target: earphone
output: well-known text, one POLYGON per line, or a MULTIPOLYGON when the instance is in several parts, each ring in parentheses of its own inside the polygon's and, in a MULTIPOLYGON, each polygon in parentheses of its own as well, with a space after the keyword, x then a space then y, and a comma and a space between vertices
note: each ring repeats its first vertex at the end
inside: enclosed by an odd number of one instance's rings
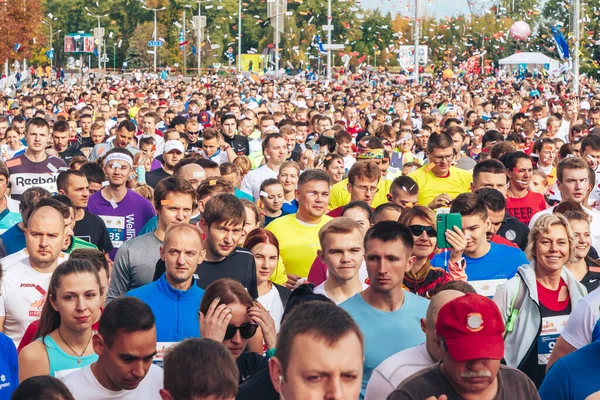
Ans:
POLYGON ((283 383, 283 378, 281 374, 279 377, 279 381, 280 387, 283 383))

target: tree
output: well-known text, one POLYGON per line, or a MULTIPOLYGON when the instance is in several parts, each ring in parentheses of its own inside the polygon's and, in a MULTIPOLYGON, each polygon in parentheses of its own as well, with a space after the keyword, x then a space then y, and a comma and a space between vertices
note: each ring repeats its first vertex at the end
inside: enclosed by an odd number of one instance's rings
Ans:
POLYGON ((25 58, 30 58, 37 47, 41 46, 43 41, 46 41, 41 32, 42 9, 41 0, 4 0, 4 2, 0 2, 0 37, 4 38, 0 42, 0 61, 3 65, 6 60, 13 60, 25 58))

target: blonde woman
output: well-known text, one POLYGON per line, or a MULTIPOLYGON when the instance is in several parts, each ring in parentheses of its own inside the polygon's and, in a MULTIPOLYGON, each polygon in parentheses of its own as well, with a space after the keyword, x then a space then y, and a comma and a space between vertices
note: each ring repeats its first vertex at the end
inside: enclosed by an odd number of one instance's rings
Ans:
POLYGON ((494 299, 500 309, 506 326, 505 339, 505 360, 507 365, 517 368, 525 372, 538 388, 544 379, 546 367, 551 351, 568 319, 572 309, 587 293, 585 287, 579 283, 566 266, 573 259, 575 252, 575 240, 567 219, 561 214, 543 215, 536 221, 529 234, 526 252, 530 264, 519 267, 517 274, 498 289, 494 299))

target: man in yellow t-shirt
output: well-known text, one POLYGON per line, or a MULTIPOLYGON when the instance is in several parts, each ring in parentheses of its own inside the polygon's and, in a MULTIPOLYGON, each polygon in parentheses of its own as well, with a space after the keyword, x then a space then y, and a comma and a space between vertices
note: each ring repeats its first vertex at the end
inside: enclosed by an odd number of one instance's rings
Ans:
POLYGON ((418 204, 435 209, 441 207, 448 207, 456 196, 462 193, 469 192, 472 179, 471 173, 452 166, 452 162, 455 156, 454 151, 452 146, 453 142, 452 138, 446 133, 432 134, 428 141, 427 148, 427 152, 429 163, 408 175, 415 180, 419 188, 418 204))
MULTIPOLYGON (((377 192, 374 196, 371 205, 374 208, 380 205, 388 202, 387 196, 393 180, 396 177, 394 172, 386 168, 384 162, 384 149, 370 149, 366 148, 361 150, 360 154, 356 156, 358 161, 372 161, 380 167, 382 179, 380 179, 377 185, 377 192)), ((348 179, 346 178, 332 186, 328 208, 331 210, 344 206, 351 201, 351 195, 348 189, 348 179)), ((389 159, 386 164, 389 166, 389 159)))
POLYGON ((320 248, 318 233, 321 227, 332 218, 325 215, 328 211, 327 205, 329 200, 330 190, 330 179, 328 174, 321 170, 311 169, 300 174, 296 196, 298 203, 298 213, 280 217, 269 224, 266 229, 272 232, 278 238, 280 257, 283 261, 288 278, 287 287, 293 287, 300 278, 306 278, 320 248))

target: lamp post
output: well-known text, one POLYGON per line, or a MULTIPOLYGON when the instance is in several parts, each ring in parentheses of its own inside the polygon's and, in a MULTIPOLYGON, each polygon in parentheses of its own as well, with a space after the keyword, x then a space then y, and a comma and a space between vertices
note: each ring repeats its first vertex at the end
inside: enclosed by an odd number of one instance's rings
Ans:
POLYGON ((97 30, 98 28, 98 36, 100 37, 94 38, 98 40, 98 63, 99 73, 103 72, 102 71, 101 58, 102 60, 102 38, 103 34, 101 26, 101 21, 100 23, 101 18, 107 17, 110 15, 108 14, 98 15, 91 13, 91 12, 88 7, 84 7, 88 11, 87 15, 97 19, 98 23, 97 30))
MULTIPOLYGON (((53 36, 59 33, 63 30, 57 30, 59 31, 55 32, 53 30, 52 20, 53 21, 57 20, 49 12, 48 16, 50 21, 42 20, 42 24, 43 23, 49 26, 50 32, 49 39, 50 37, 49 43, 50 51, 53 52, 53 36)), ((51 68, 53 68, 54 64, 53 65, 54 54, 53 57, 50 59, 51 63, 51 68)))
POLYGON ((201 11, 202 3, 206 3, 212 0, 198 0, 198 12, 196 28, 197 30, 197 62, 198 74, 199 78, 202 74, 201 65, 201 57, 202 33, 202 28, 204 28, 202 21, 202 16, 201 11))
POLYGON ((154 15, 154 31, 153 35, 154 43, 154 55, 153 53, 154 59, 154 73, 156 73, 157 69, 157 49, 156 42, 158 41, 157 34, 157 13, 158 11, 162 11, 166 9, 166 7, 156 8, 150 8, 144 5, 141 7, 147 10, 152 11, 153 11, 154 15))

